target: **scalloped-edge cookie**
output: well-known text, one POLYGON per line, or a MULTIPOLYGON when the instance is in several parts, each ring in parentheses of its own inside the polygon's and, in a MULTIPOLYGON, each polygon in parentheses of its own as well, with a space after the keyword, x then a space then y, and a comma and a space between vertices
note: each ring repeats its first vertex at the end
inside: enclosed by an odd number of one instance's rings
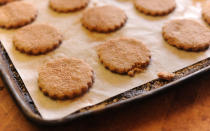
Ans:
POLYGON ((34 21, 36 17, 38 12, 31 4, 21 1, 14 1, 16 2, 11 2, 3 6, 0 6, 0 27, 5 28, 15 28, 23 26, 30 23, 34 21))
POLYGON ((120 28, 126 23, 127 19, 127 17, 124 11, 121 9, 117 7, 110 5, 106 5, 104 6, 94 7, 86 10, 83 14, 82 21, 83 26, 84 26, 91 31, 101 32, 102 33, 106 33, 110 32, 115 31, 120 28))
POLYGON ((133 38, 129 38, 121 37, 123 38, 119 38, 111 40, 108 41, 103 44, 99 45, 97 48, 97 52, 100 60, 104 65, 105 67, 114 72, 122 74, 126 74, 130 76, 134 76, 136 74, 134 73, 140 72, 149 65, 150 59, 151 57, 150 52, 142 42, 133 38))
POLYGON ((88 5, 89 1, 90 0, 50 0, 49 2, 49 6, 54 10, 58 12, 60 12, 64 13, 77 11, 84 8, 88 5))
POLYGON ((172 20, 168 22, 163 26, 162 33, 163 37, 167 42, 169 44, 181 49, 188 51, 199 51, 204 50, 208 48, 210 43, 210 30, 205 26, 193 20, 187 19, 175 19, 177 20, 172 20))
POLYGON ((14 36, 13 37, 13 43, 17 50, 22 51, 20 52, 28 54, 33 55, 38 55, 43 54, 55 49, 57 47, 61 44, 62 40, 62 35, 53 27, 49 25, 45 24, 34 24, 30 25, 23 27, 15 32, 14 36))
POLYGON ((94 73, 92 69, 88 64, 83 61, 79 59, 73 58, 59 58, 45 64, 41 67, 39 71, 38 82, 39 87, 42 92, 46 95, 53 99, 57 99, 61 100, 66 99, 70 99, 83 94, 93 85, 94 81, 94 73))
POLYGON ((204 3, 202 7, 202 17, 209 25, 210 23, 210 1, 208 1, 204 3))
POLYGON ((137 9, 138 10, 143 13, 147 15, 156 16, 161 16, 166 15, 170 13, 176 8, 176 4, 175 0, 134 0, 134 4, 137 9))

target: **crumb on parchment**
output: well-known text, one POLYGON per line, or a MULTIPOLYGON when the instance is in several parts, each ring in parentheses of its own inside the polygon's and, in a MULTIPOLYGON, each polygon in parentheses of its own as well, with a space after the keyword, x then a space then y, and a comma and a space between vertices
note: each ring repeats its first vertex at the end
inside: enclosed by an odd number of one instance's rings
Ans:
POLYGON ((175 74, 174 73, 166 72, 160 72, 156 75, 161 79, 168 80, 168 81, 172 80, 175 76, 175 74))

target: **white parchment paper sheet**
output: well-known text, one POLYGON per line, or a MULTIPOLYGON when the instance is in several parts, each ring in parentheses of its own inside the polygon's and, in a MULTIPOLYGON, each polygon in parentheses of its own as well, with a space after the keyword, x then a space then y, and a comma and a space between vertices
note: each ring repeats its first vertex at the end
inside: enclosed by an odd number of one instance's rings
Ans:
POLYGON ((16 51, 12 43, 12 36, 16 30, 10 30, 0 29, 0 39, 5 47, 10 57, 24 82, 30 94, 42 116, 46 119, 54 119, 63 117, 81 108, 98 103, 108 98, 118 94, 156 78, 156 74, 160 71, 174 71, 194 63, 209 56, 210 54, 209 50, 198 53, 186 52, 166 44, 162 38, 161 29, 164 23, 170 19, 185 18, 195 19, 203 23, 204 23, 201 18, 201 7, 200 3, 193 2, 190 0, 177 0, 177 8, 173 13, 165 17, 152 17, 146 16, 140 13, 135 9, 131 0, 91 0, 88 8, 95 6, 110 4, 124 9, 128 17, 128 20, 126 24, 123 28, 116 32, 108 34, 103 34, 90 32, 81 26, 80 18, 81 19, 83 10, 73 13, 63 14, 57 13, 48 8, 48 0, 25 0, 34 5, 39 11, 37 19, 34 23, 46 23, 54 26, 63 34, 64 38, 62 45, 57 49, 45 55, 35 56, 31 56, 23 54, 18 51, 16 51), (95 72, 96 76, 95 83, 88 93, 81 97, 79 97, 73 100, 60 101, 56 101, 44 96, 42 92, 39 89, 37 83, 38 71, 39 66, 48 60, 62 56, 79 58, 84 60, 91 65, 95 72), (142 73, 138 74, 134 77, 125 76, 112 73, 108 70, 99 62, 94 47, 102 43, 107 40, 114 38, 120 37, 122 36, 133 37, 144 42, 151 51, 152 55, 151 63, 148 68, 142 73))

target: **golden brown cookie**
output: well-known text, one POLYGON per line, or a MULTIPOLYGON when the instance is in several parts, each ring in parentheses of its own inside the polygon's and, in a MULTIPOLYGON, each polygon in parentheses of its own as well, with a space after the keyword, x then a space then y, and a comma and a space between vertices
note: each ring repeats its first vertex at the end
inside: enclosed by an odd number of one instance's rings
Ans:
POLYGON ((0 0, 0 5, 4 4, 15 1, 17 0, 0 0))
POLYGON ((35 19, 37 15, 37 11, 32 5, 22 1, 14 1, 16 2, 12 2, 0 7, 0 27, 9 28, 15 28, 26 25, 27 24, 31 23, 35 19))
POLYGON ((24 53, 35 55, 46 53, 54 49, 61 44, 62 40, 62 35, 53 27, 49 25, 43 24, 31 24, 33 25, 29 25, 20 29, 14 34, 13 39, 14 47, 15 45, 16 49, 24 53))
POLYGON ((176 5, 175 0, 134 0, 134 4, 137 9, 141 12, 147 15, 158 16, 166 15, 173 11, 176 7, 176 5))
POLYGON ((100 61, 110 70, 121 74, 127 74, 130 76, 134 76, 136 72, 140 72, 146 67, 147 67, 150 61, 150 52, 142 42, 132 38, 117 38, 119 39, 110 40, 101 45, 98 46, 97 50, 100 61))
POLYGON ((208 48, 210 43, 210 31, 208 28, 193 20, 185 19, 178 19, 176 20, 172 20, 165 24, 162 30, 163 37, 168 43, 169 44, 181 49, 189 51, 197 51, 204 50, 208 48))
POLYGON ((75 97, 84 94, 93 84, 94 78, 94 74, 92 68, 86 63, 81 60, 74 58, 69 59, 65 58, 60 58, 58 59, 53 60, 55 61, 49 62, 47 63, 40 68, 38 80, 38 84, 41 91, 46 95, 54 99, 67 99, 75 97))
POLYGON ((160 72, 156 75, 161 79, 170 81, 174 79, 175 75, 174 73, 166 72, 160 72))
POLYGON ((71 12, 79 10, 86 7, 88 5, 89 1, 90 0, 50 0, 49 5, 52 9, 58 12, 71 12))
POLYGON ((209 24, 210 24, 210 1, 206 1, 208 2, 205 2, 205 4, 203 4, 202 12, 202 16, 205 21, 209 24))
POLYGON ((117 7, 109 5, 105 5, 107 6, 94 7, 89 9, 84 12, 82 19, 82 24, 88 29, 92 31, 100 32, 105 33, 114 31, 120 28, 126 23, 127 17, 124 11, 120 9, 117 7))

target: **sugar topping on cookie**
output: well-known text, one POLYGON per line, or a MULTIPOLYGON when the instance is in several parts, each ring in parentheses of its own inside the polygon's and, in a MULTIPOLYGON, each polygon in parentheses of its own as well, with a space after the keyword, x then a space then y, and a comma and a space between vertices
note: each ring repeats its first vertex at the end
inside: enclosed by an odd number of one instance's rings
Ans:
POLYGON ((104 65, 106 67, 110 70, 117 73, 124 74, 128 74, 129 76, 133 76, 136 74, 135 73, 143 71, 145 67, 147 67, 150 61, 150 56, 151 58, 150 52, 147 48, 141 41, 131 38, 126 38, 122 37, 124 38, 119 38, 111 40, 108 41, 103 44, 99 45, 97 48, 98 55, 100 60, 104 65))
POLYGON ((15 28, 23 26, 32 22, 36 17, 38 12, 34 6, 28 3, 21 1, 14 1, 16 2, 11 2, 5 5, 0 7, 0 27, 7 28, 15 28))
POLYGON ((70 12, 77 11, 84 8, 88 5, 89 1, 90 0, 50 0, 49 2, 49 6, 54 10, 58 12, 63 12, 65 13, 70 12))
POLYGON ((197 51, 204 50, 208 48, 210 43, 210 30, 205 26, 193 20, 187 19, 176 19, 178 20, 173 20, 166 23, 162 29, 163 37, 167 42, 169 44, 181 49, 189 51, 197 51))
POLYGON ((13 41, 15 48, 23 53, 25 53, 33 55, 37 55, 46 53, 54 49, 60 45, 62 41, 62 36, 57 30, 57 29, 52 26, 45 24, 33 24, 24 27, 16 31, 13 37, 13 41))
POLYGON ((209 25, 210 23, 210 1, 206 1, 204 5, 203 3, 202 12, 202 17, 209 25))
POLYGON ((120 28, 126 23, 127 17, 124 11, 121 9, 117 7, 110 5, 106 5, 104 6, 94 7, 87 10, 83 13, 82 22, 83 26, 84 26, 91 31, 93 31, 105 33, 111 32, 116 30, 120 28))
POLYGON ((93 85, 94 79, 94 74, 92 69, 88 64, 83 61, 79 59, 73 58, 59 58, 45 64, 40 68, 38 80, 38 84, 40 89, 43 93, 51 98, 56 99, 70 99, 83 94, 93 85))
POLYGON ((176 4, 175 0, 134 0, 134 4, 137 9, 141 12, 147 15, 158 16, 166 15, 173 11, 176 7, 176 4))

